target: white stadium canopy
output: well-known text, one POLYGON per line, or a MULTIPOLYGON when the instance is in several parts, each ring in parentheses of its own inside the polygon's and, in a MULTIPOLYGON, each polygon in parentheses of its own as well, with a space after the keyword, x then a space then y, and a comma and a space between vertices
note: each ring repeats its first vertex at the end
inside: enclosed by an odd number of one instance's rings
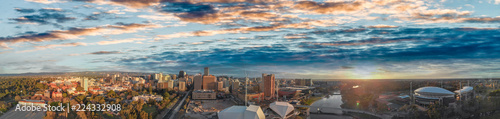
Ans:
POLYGON ((415 94, 418 96, 429 97, 435 97, 439 98, 446 97, 452 97, 456 94, 452 92, 442 88, 436 87, 423 87, 421 88, 417 88, 419 89, 415 90, 415 94))
POLYGON ((279 102, 278 101, 271 103, 269 106, 272 110, 278 114, 283 118, 285 118, 287 114, 292 113, 294 109, 293 105, 292 105, 287 102, 279 102))
POLYGON ((233 106, 225 109, 218 113, 218 115, 219 119, 265 119, 265 116, 260 106, 251 105, 247 107, 245 106, 233 106))

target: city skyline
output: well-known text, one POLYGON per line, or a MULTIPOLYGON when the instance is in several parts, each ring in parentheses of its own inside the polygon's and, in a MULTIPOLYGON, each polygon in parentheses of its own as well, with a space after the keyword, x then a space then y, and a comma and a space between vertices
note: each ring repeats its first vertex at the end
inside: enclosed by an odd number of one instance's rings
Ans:
POLYGON ((349 79, 426 79, 449 78, 500 78, 500 12, 492 12, 500 8, 500 0, 461 1, 441 0, 420 1, 414 0, 354 0, 302 1, 247 1, 215 0, 211 1, 189 0, 183 2, 156 0, 123 1, 117 0, 84 0, 80 1, 60 0, 26 0, 24 1, 6 1, 5 6, 0 8, 3 12, 0 18, 0 56, 0 74, 7 74, 47 72, 112 71, 137 72, 167 72, 173 74, 182 70, 191 75, 203 72, 203 67, 210 67, 211 74, 244 77, 246 72, 252 77, 258 77, 263 73, 276 74, 276 78, 349 79))

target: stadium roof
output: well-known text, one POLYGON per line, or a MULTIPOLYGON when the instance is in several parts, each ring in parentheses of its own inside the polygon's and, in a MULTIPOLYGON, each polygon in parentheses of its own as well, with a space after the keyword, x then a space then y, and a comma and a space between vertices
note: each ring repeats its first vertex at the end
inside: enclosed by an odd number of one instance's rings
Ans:
POLYGON ((467 86, 463 87, 462 89, 454 91, 456 93, 467 93, 473 90, 473 87, 467 86))
POLYGON ((271 109, 283 118, 285 118, 287 114, 292 113, 294 109, 293 105, 292 105, 287 102, 279 102, 277 101, 272 103, 269 106, 271 109))
POLYGON ((422 87, 415 90, 415 92, 418 96, 433 97, 447 97, 454 96, 455 93, 452 92, 442 88, 436 87, 422 87))
POLYGON ((251 105, 247 107, 245 106, 233 106, 225 109, 220 112, 219 113, 218 115, 219 119, 265 119, 265 116, 262 110, 259 106, 251 105))

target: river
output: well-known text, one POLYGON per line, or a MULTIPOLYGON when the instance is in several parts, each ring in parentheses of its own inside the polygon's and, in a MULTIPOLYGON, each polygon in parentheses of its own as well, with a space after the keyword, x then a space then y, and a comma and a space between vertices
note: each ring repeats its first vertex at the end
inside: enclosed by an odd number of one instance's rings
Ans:
MULTIPOLYGON (((311 106, 310 113, 311 111, 310 118, 313 119, 323 119, 327 118, 344 119, 352 119, 352 116, 342 115, 344 113, 340 110, 334 109, 329 109, 325 107, 336 108, 341 108, 342 103, 343 104, 341 95, 330 95, 324 97, 320 100, 315 101, 311 106), (311 114, 317 112, 317 108, 315 107, 324 107, 326 108, 321 108, 321 112, 328 113, 333 113, 336 115, 330 114, 311 114)), ((339 94, 341 92, 335 92, 335 94, 339 94)))

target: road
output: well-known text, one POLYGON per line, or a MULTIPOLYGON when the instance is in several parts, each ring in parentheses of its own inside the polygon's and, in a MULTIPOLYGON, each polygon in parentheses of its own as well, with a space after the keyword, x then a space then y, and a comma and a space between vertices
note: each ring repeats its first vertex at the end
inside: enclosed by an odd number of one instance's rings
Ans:
POLYGON ((181 99, 183 100, 176 101, 178 102, 174 105, 173 109, 170 110, 170 112, 163 116, 163 119, 173 119, 178 112, 182 106, 182 105, 187 97, 189 96, 187 95, 190 95, 192 91, 190 91, 181 99))
MULTIPOLYGON (((345 109, 341 108, 337 108, 323 107, 314 107, 316 108, 320 108, 318 109, 325 108, 332 109, 336 109, 348 112, 352 112, 359 113, 367 114, 378 117, 383 119, 386 118, 388 118, 381 115, 370 112, 365 111, 361 110, 345 109)), ((294 107, 303 107, 310 108, 313 106, 303 105, 294 105, 294 107)), ((328 114, 326 113, 322 112, 324 113, 322 114, 328 114)))

